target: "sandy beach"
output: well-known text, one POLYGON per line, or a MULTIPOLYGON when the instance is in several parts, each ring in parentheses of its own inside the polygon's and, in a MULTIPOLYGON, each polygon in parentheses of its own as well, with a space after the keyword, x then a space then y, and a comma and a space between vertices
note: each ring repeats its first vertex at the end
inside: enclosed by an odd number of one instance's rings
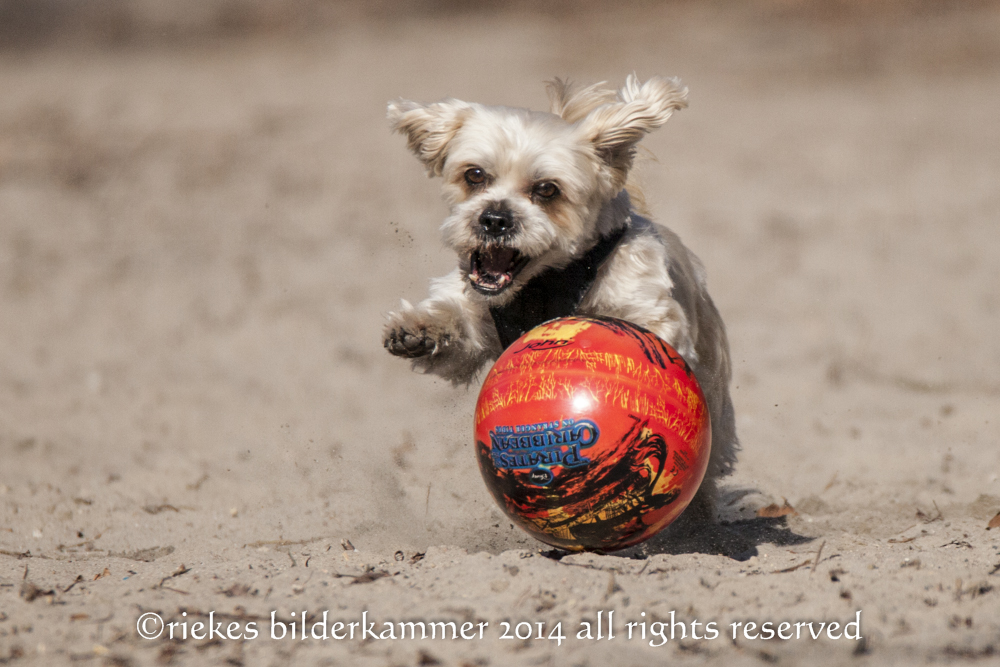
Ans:
POLYGON ((0 665, 151 665, 839 665, 992 664, 1000 659, 1000 528, 987 530, 1000 498, 1000 3, 884 3, 724 2, 516 5, 475 10, 456 3, 374 4, 212 3, 169 11, 136 1, 98 4, 120 13, 75 15, 53 0, 49 19, 13 4, 1 10, 0 47, 0 665), (667 532, 638 547, 612 555, 556 553, 511 525, 490 498, 475 462, 471 419, 479 385, 461 387, 415 372, 381 348, 384 316, 456 265, 437 232, 446 211, 438 189, 385 120, 386 101, 456 99, 545 109, 544 81, 555 76, 619 84, 632 72, 680 77, 690 90, 690 106, 645 140, 641 178, 654 218, 677 232, 707 267, 711 293, 727 324, 734 360, 733 394, 742 449, 736 474, 726 479, 717 526, 683 539, 667 532))

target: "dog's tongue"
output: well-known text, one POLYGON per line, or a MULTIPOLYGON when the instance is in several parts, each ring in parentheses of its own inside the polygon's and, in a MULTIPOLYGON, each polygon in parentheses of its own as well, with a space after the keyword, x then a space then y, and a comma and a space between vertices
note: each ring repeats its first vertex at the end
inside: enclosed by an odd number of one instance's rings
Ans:
POLYGON ((470 268, 468 279, 475 289, 486 294, 498 294, 512 284, 515 275, 524 263, 524 259, 517 250, 505 247, 490 247, 474 251, 470 260, 470 268))
POLYGON ((480 267, 484 272, 495 275, 507 273, 511 268, 516 252, 513 248, 496 247, 480 252, 480 267))

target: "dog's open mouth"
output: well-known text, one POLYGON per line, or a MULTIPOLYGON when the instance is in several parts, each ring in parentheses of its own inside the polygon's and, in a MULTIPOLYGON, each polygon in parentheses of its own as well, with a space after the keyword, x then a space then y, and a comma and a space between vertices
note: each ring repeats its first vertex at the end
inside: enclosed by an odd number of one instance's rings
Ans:
POLYGON ((510 286, 518 273, 523 269, 529 258, 523 255, 515 249, 506 247, 489 247, 476 250, 471 254, 469 280, 474 289, 483 294, 494 295, 501 293, 510 286))

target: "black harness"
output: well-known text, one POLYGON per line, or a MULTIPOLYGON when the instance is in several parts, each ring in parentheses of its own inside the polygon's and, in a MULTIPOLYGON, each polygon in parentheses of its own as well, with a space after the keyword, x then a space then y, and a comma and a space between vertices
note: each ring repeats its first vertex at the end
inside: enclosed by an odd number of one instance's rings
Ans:
POLYGON ((573 315, 591 287, 602 264, 622 241, 629 226, 623 226, 609 235, 602 237, 595 246, 584 255, 561 269, 549 269, 531 279, 505 306, 490 307, 490 313, 496 328, 503 350, 508 347, 526 332, 549 320, 573 315))

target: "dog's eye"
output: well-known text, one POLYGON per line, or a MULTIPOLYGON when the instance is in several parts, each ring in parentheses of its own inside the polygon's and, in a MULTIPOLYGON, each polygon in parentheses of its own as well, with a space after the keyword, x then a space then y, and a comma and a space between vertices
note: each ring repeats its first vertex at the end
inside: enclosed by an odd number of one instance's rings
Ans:
POLYGON ((478 185, 484 183, 486 179, 486 173, 481 169, 476 166, 465 171, 464 176, 467 183, 471 185, 478 185))
POLYGON ((533 190, 533 194, 544 200, 550 200, 557 196, 560 191, 557 185, 552 182, 543 182, 536 185, 533 190))

